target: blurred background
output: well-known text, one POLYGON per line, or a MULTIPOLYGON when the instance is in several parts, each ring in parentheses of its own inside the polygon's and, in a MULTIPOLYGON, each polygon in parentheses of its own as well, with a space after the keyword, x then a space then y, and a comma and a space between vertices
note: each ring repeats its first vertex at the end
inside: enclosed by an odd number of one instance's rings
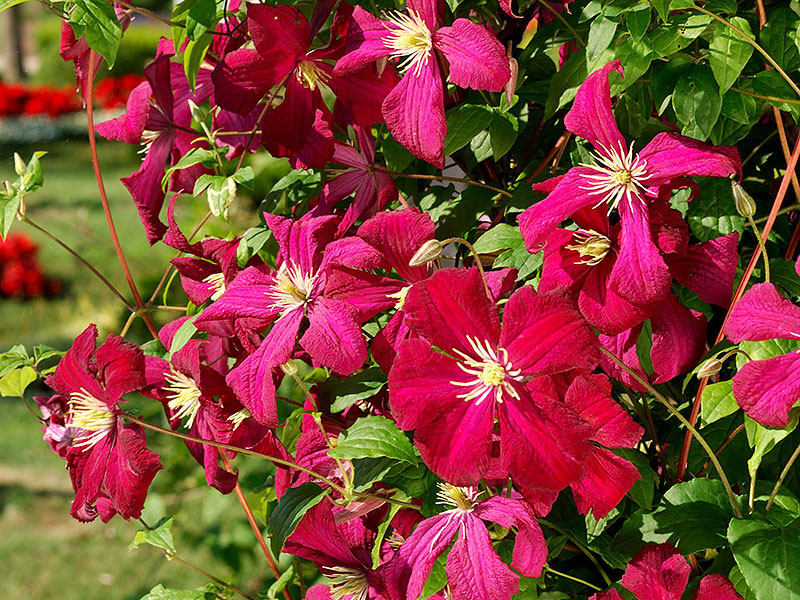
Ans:
MULTIPOLYGON (((3 564, 3 590, 8 598, 75 600, 141 598, 159 583, 171 588, 200 588, 208 582, 203 576, 164 558, 160 551, 150 546, 127 548, 142 524, 115 518, 109 523, 78 524, 68 515, 73 495, 64 464, 42 440, 39 423, 19 398, 0 398, 0 558, 3 564)), ((62 22, 39 4, 25 3, 0 14, 0 180, 15 180, 13 153, 28 161, 34 151, 43 150, 44 187, 26 198, 27 216, 85 256, 124 293, 128 291, 110 240, 91 165, 85 115, 75 88, 73 67, 58 56, 62 22)), ((102 336, 119 332, 128 316, 124 307, 86 268, 43 235, 23 223, 14 223, 10 237, 0 247, 0 353, 19 343, 30 349, 42 343, 64 351, 91 320, 98 325, 102 336)), ((156 477, 143 517, 150 526, 167 516, 175 516, 174 530, 178 556, 255 594, 272 581, 237 499, 206 488, 202 469, 191 459, 180 441, 148 437, 166 467, 156 477)), ((115 221, 132 271, 144 297, 149 297, 176 252, 160 243, 150 248, 129 193, 118 180, 136 170, 141 159, 136 146, 99 141, 100 161, 115 221)), ((96 83, 97 123, 122 113, 129 91, 139 83, 161 35, 170 35, 167 26, 137 15, 124 37, 114 69, 103 67, 96 83)), ((260 462, 239 461, 247 491, 269 482, 268 472, 260 462)), ((256 165, 262 190, 289 170, 285 163, 266 158, 256 165)), ((182 204, 179 220, 189 230, 209 209, 203 199, 182 204)), ((253 200, 242 199, 242 209, 231 214, 243 230, 256 223, 253 200)), ((155 402, 141 403, 137 410, 144 417, 158 422, 161 410, 155 402)), ((146 0, 136 4, 168 15, 170 2, 146 0)), ((142 343, 150 337, 138 321, 127 338, 142 343)), ((247 496, 258 516, 265 503, 256 491, 247 496)), ((177 279, 170 286, 171 299, 182 302, 177 279)), ((30 396, 48 394, 44 387, 29 387, 30 396)))

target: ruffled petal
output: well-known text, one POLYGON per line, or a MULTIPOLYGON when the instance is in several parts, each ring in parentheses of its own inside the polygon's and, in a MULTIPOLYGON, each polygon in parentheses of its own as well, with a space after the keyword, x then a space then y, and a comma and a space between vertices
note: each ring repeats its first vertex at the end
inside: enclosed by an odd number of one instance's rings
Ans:
POLYGON ((632 418, 611 396, 612 384, 603 374, 577 376, 568 389, 564 399, 566 404, 595 429, 591 439, 605 446, 615 448, 633 448, 640 440, 644 432, 643 428, 635 422, 632 418))
POLYGON ((590 511, 594 518, 599 519, 605 517, 613 508, 617 506, 641 475, 635 466, 627 460, 616 455, 607 449, 594 447, 584 462, 586 473, 583 479, 571 485, 577 509, 582 514, 587 515, 590 511))
POLYGON ((131 91, 127 101, 125 115, 97 124, 95 128, 97 132, 107 140, 121 141, 130 144, 139 144, 151 110, 150 99, 152 91, 148 82, 144 81, 137 86, 131 91))
POLYGON ((652 329, 652 341, 651 356, 653 368, 653 383, 662 383, 690 370, 701 358, 705 350, 707 321, 701 313, 690 310, 680 303, 674 295, 670 293, 665 300, 656 306, 650 318, 652 329))
POLYGON ((763 360, 757 360, 745 364, 733 378, 733 392, 738 404, 750 418, 767 427, 785 427, 789 420, 789 412, 800 396, 800 378, 796 376, 800 367, 800 354, 795 352, 763 360))
POLYGON ((448 518, 449 515, 437 515, 421 522, 401 546, 396 556, 408 578, 407 598, 415 599, 419 597, 436 560, 448 547, 459 529, 461 520, 457 518, 448 518))
POLYGON ((396 27, 392 24, 377 18, 359 6, 353 9, 352 19, 348 25, 347 36, 346 54, 337 60, 334 73, 344 73, 354 70, 391 54, 391 47, 384 41, 396 27))
POLYGON ((629 564, 622 578, 622 585, 634 594, 638 600, 679 600, 688 583, 691 572, 691 568, 680 552, 668 543, 647 546, 637 553, 629 564))
POLYGON ((752 341, 763 341, 777 338, 796 339, 800 336, 800 308, 782 296, 771 283, 759 283, 749 289, 735 305, 723 330, 725 334, 732 342, 737 343, 745 340, 752 341))
POLYGON ((737 592, 731 582, 725 576, 718 574, 706 575, 701 579, 699 587, 692 600, 742 600, 742 596, 737 592))
POLYGON ((166 225, 160 221, 159 216, 164 200, 165 194, 162 188, 162 180, 164 176, 166 164, 171 152, 174 139, 172 133, 161 133, 152 143, 140 168, 129 176, 121 179, 122 183, 129 191, 133 199, 144 227, 148 240, 151 245, 162 238, 167 229, 166 225))
POLYGON ((240 115, 246 115, 254 110, 261 98, 275 85, 288 75, 295 65, 283 60, 277 62, 268 60, 257 51, 252 49, 239 49, 228 54, 223 62, 218 63, 212 74, 215 103, 224 109, 240 115))
POLYGON ((742 174, 741 162, 737 148, 730 146, 714 146, 671 132, 663 132, 656 135, 653 139, 639 154, 639 159, 646 161, 646 176, 645 185, 655 188, 673 179, 690 176, 727 177, 734 175, 741 178, 742 174))
POLYGON ((359 227, 357 235, 382 253, 389 264, 401 277, 410 282, 416 282, 427 277, 431 270, 429 265, 414 267, 409 266, 409 261, 424 243, 435 237, 435 226, 429 214, 411 208, 378 213, 359 227))

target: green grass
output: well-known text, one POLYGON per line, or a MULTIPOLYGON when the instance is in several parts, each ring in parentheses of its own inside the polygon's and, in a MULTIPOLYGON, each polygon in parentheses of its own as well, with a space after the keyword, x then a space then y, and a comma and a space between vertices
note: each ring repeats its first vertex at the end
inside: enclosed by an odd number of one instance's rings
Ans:
MULTIPOLYGON (((79 524, 68 515, 73 495, 64 463, 42 440, 39 423, 20 400, 0 398, 0 555, 3 559, 3 597, 36 600, 126 600, 139 598, 159 583, 176 588, 197 588, 207 583, 204 577, 177 564, 167 562, 159 550, 145 546, 129 551, 128 546, 140 524, 116 517, 109 523, 79 524)), ((189 456, 181 442, 148 436, 149 443, 159 452, 166 468, 157 475, 143 515, 150 524, 165 516, 175 515, 175 536, 180 556, 223 578, 233 578, 238 586, 255 594, 267 580, 267 570, 234 495, 223 496, 205 486, 202 470, 189 456)), ((125 307, 82 264, 25 224, 15 223, 11 230, 24 231, 40 245, 39 260, 46 274, 65 281, 64 295, 57 299, 28 301, 0 300, 0 351, 19 343, 30 346, 45 343, 65 350, 90 321, 97 324, 103 336, 109 332, 118 333, 127 315, 125 307)), ((73 141, 17 150, 26 160, 34 150, 46 150, 50 153, 42 159, 45 187, 26 198, 28 216, 70 245, 103 272, 126 296, 130 297, 113 249, 97 191, 86 141, 73 141)), ((150 248, 130 196, 118 179, 136 170, 139 158, 131 146, 100 142, 100 157, 112 210, 126 255, 143 295, 149 296, 175 252, 162 244, 150 248)), ((182 202, 178 220, 189 229, 208 208, 201 202, 182 202)), ((11 156, 0 156, 0 179, 16 179, 11 156)), ((248 466, 245 472, 256 472, 247 482, 249 488, 263 481, 263 465, 248 466)), ((148 333, 138 324, 128 338, 146 342, 148 333)), ((142 407, 145 415, 154 418, 161 408, 150 403, 142 407)), ((156 318, 175 318, 174 312, 156 318)), ((43 387, 35 393, 47 394, 43 387)))

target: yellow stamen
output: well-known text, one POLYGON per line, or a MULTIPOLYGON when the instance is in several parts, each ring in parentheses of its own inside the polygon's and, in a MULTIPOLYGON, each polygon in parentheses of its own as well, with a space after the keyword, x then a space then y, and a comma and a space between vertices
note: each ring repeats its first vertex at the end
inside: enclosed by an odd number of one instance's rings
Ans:
POLYGON ((577 230, 573 235, 574 244, 565 246, 565 248, 579 253, 582 258, 577 264, 585 264, 591 266, 595 266, 601 263, 608 253, 611 247, 611 242, 609 238, 591 229, 585 230, 577 230))
POLYGON ((432 49, 432 37, 431 32, 420 15, 410 8, 407 15, 396 11, 386 15, 386 20, 396 27, 395 29, 387 27, 391 33, 383 40, 384 45, 392 51, 390 56, 401 60, 399 66, 400 70, 410 69, 415 76, 419 76, 422 67, 426 65, 432 49))
POLYGON ((298 307, 306 304, 309 298, 316 275, 312 273, 304 273, 299 266, 286 262, 279 269, 274 279, 274 286, 267 294, 273 301, 273 307, 280 308, 283 315, 298 307))
POLYGON ((316 64, 314 60, 302 59, 297 65, 295 71, 295 75, 299 83, 308 89, 313 91, 318 84, 324 84, 331 78, 328 74, 316 64))
POLYGON ((210 298, 213 302, 222 297, 226 290, 224 273, 220 272, 218 273, 213 273, 204 278, 202 281, 210 285, 213 291, 213 292, 210 298))
POLYGON ((73 392, 70 396, 69 404, 70 408, 69 413, 71 417, 70 426, 84 430, 79 436, 75 447, 89 449, 103 439, 115 426, 116 418, 106 404, 93 396, 86 389, 81 388, 80 392, 73 392))
POLYGON ((458 487, 448 483, 438 483, 439 490, 437 493, 437 504, 449 506, 453 506, 457 511, 464 512, 471 512, 478 501, 480 492, 474 488, 466 487, 458 487))
POLYGON ((390 298, 396 299, 395 309, 402 310, 404 305, 405 300, 409 290, 410 290, 411 286, 405 286, 397 292, 388 295, 389 299, 390 298))
POLYGON ((175 412, 174 417, 181 419, 188 417, 185 424, 186 428, 191 428, 195 418, 201 405, 200 398, 202 394, 195 381, 191 378, 175 370, 171 366, 171 373, 165 373, 165 379, 171 384, 165 387, 171 393, 167 394, 168 401, 168 407, 175 412))

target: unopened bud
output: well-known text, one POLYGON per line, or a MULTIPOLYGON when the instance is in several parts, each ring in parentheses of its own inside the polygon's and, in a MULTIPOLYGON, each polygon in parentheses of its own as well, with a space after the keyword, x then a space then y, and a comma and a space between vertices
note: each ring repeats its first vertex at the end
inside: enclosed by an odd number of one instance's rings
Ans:
POLYGON ((26 164, 18 153, 14 152, 14 159, 15 171, 17 175, 22 176, 25 174, 27 168, 26 164))
POLYGON ((511 106, 513 99, 518 77, 518 64, 515 58, 509 56, 509 65, 511 76, 504 86, 505 99, 508 106, 511 106))
POLYGON ((697 372, 698 379, 710 377, 719 373, 722 367, 722 361, 717 358, 710 358, 704 362, 704 363, 697 372))
POLYGON ((756 210, 756 204, 754 200, 744 189, 739 183, 732 181, 732 191, 737 212, 743 217, 747 218, 755 216, 756 210))
POLYGON ((416 252, 409 261, 409 266, 414 267, 425 265, 435 260, 441 256, 442 252, 442 244, 437 240, 433 239, 424 243, 416 252))
POLYGON ((298 369, 296 364, 294 360, 290 359, 285 363, 280 366, 281 370, 288 376, 293 376, 298 373, 298 369))
POLYGON ((205 120, 205 114, 196 103, 191 100, 188 100, 188 104, 191 116, 194 121, 200 122, 205 120))

